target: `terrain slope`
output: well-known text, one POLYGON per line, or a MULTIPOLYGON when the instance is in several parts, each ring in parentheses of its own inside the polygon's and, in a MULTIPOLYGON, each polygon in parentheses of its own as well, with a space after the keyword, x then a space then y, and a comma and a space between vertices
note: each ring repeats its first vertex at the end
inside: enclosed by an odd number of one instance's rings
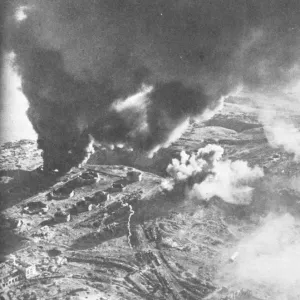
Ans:
POLYGON ((233 101, 225 103, 224 109, 212 119, 203 124, 192 124, 186 134, 169 148, 160 150, 151 160, 140 153, 129 152, 123 149, 108 150, 100 148, 83 168, 75 168, 64 176, 44 176, 37 168, 43 163, 34 141, 25 140, 14 143, 7 143, 1 146, 1 261, 9 261, 12 254, 19 260, 36 266, 36 276, 22 280, 2 291, 3 299, 124 299, 190 299, 194 300, 203 299, 274 299, 278 290, 270 284, 234 276, 242 261, 250 258, 240 251, 235 259, 234 254, 240 243, 261 227, 262 221, 269 214, 287 214, 294 218, 298 217, 300 191, 291 179, 299 177, 299 165, 290 154, 279 148, 272 148, 268 143, 264 130, 255 113, 250 107, 233 101), (186 195, 187 189, 184 184, 176 185, 172 191, 165 190, 163 183, 167 176, 166 169, 172 158, 178 157, 182 150, 190 152, 209 144, 219 144, 224 150, 224 159, 247 161, 251 167, 257 165, 265 170, 264 177, 255 185, 251 205, 229 204, 216 196, 206 202, 202 199, 189 199, 186 195), (102 191, 110 196, 95 204, 79 209, 80 201, 87 201, 102 191), (127 172, 133 170, 143 173, 141 181, 131 182, 126 179, 127 172), (84 179, 92 174, 97 177, 93 182, 84 179))

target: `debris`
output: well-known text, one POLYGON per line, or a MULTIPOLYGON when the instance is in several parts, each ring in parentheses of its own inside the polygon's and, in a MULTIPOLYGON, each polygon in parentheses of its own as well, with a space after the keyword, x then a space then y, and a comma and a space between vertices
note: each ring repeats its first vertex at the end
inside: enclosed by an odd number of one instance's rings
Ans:
POLYGON ((112 192, 122 192, 124 190, 125 186, 124 184, 120 183, 113 183, 111 189, 112 192))
POLYGON ((69 222, 71 218, 71 217, 70 213, 66 212, 59 211, 54 214, 54 218, 56 222, 66 222, 64 221, 69 222))
POLYGON ((99 173, 90 170, 90 171, 83 172, 81 175, 74 180, 74 183, 79 184, 81 186, 86 185, 90 185, 98 182, 100 179, 99 173))
POLYGON ((40 201, 33 201, 28 203, 24 206, 23 211, 28 213, 31 214, 44 213, 48 211, 49 209, 48 205, 47 205, 40 201))
POLYGON ((276 161, 280 159, 281 155, 277 153, 276 153, 272 155, 273 160, 275 160, 276 161))
POLYGON ((82 200, 80 201, 78 201, 75 206, 77 212, 79 213, 83 212, 90 211, 92 210, 93 204, 89 203, 88 201, 82 200))
POLYGON ((67 258, 62 256, 57 256, 56 259, 56 264, 59 265, 63 265, 67 263, 67 258))
POLYGON ((19 268, 19 270, 24 273, 26 279, 28 279, 34 277, 36 274, 36 269, 35 265, 32 265, 22 261, 14 261, 14 264, 18 270, 19 268))
POLYGON ((16 267, 5 262, 0 265, 0 275, 1 273, 0 282, 0 286, 1 290, 2 290, 8 287, 13 284, 17 283, 18 282, 24 277, 23 275, 16 267))
POLYGON ((230 258, 229 260, 230 262, 234 262, 239 255, 239 252, 236 251, 230 258))
POLYGON ((97 207, 101 204, 109 200, 110 198, 110 194, 106 192, 102 191, 97 191, 93 196, 89 197, 90 196, 86 197, 85 196, 85 200, 92 204, 96 205, 97 207))
POLYGON ((133 182, 141 181, 142 180, 142 176, 143 176, 141 172, 135 171, 131 171, 127 172, 127 177, 126 177, 128 181, 133 182))
POLYGON ((32 265, 18 260, 17 261, 15 256, 11 256, 12 261, 11 259, 1 264, 0 265, 0 290, 1 290, 5 289, 14 284, 16 284, 22 280, 26 278, 26 279, 34 277, 36 274, 36 269, 35 265, 32 265))
POLYGON ((115 201, 111 203, 105 207, 106 212, 109 214, 113 213, 114 211, 122 207, 123 205, 121 201, 120 200, 116 200, 118 201, 115 201))
POLYGON ((57 266, 54 266, 52 265, 48 267, 48 271, 51 272, 55 272, 57 270, 57 266))
POLYGON ((103 231, 106 232, 110 233, 114 235, 118 226, 119 225, 115 222, 114 222, 110 224, 109 224, 104 227, 103 231))
POLYGON ((56 200, 60 200, 73 197, 75 193, 73 189, 69 187, 64 186, 59 188, 55 190, 54 190, 48 194, 49 200, 53 199, 56 200))
POLYGON ((23 220, 19 219, 17 223, 17 227, 21 227, 23 224, 23 220))
POLYGON ((160 266, 162 263, 160 259, 159 258, 156 253, 150 250, 146 251, 144 251, 140 252, 140 256, 139 259, 142 260, 146 261, 148 265, 149 264, 152 263, 156 266, 160 266))
POLYGON ((9 229, 13 229, 20 226, 19 223, 21 220, 16 220, 5 218, 1 220, 0 227, 2 228, 9 229))
POLYGON ((146 238, 151 242, 160 241, 161 239, 161 235, 159 231, 159 228, 155 226, 156 227, 151 227, 147 228, 144 230, 146 238))
POLYGON ((134 286, 138 288, 138 290, 145 294, 149 294, 149 292, 146 287, 143 281, 143 278, 139 272, 133 272, 135 273, 130 273, 125 277, 125 281, 126 280, 134 286))

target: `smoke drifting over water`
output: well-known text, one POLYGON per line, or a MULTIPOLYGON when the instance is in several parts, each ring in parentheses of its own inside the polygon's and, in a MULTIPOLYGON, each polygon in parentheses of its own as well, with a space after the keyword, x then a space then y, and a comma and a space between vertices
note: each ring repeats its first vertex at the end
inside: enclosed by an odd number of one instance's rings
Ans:
POLYGON ((177 137, 190 119, 201 119, 202 114, 218 107, 222 98, 242 86, 262 92, 266 90, 278 89, 299 77, 300 41, 299 37, 300 5, 298 0, 241 1, 231 0, 221 1, 167 0, 139 1, 103 0, 99 1, 69 0, 50 1, 46 0, 12 1, 6 22, 7 39, 6 51, 16 53, 16 65, 22 78, 22 88, 30 104, 28 115, 39 138, 39 147, 44 150, 44 167, 48 169, 63 169, 78 163, 85 157, 90 140, 89 133, 100 142, 121 143, 150 152, 168 145, 171 136, 177 137), (144 93, 140 100, 142 104, 117 110, 113 103, 123 101, 141 91, 144 85, 152 87, 151 91, 144 93), (15 15, 19 10, 19 20, 15 15))

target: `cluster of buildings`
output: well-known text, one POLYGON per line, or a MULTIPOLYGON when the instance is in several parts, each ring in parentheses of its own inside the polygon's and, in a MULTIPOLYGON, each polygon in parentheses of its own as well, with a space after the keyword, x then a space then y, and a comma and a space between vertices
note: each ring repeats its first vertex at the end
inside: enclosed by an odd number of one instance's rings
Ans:
POLYGON ((15 257, 12 257, 12 259, 7 261, 0 264, 0 290, 2 290, 6 289, 15 284, 16 284, 25 279, 29 279, 37 275, 36 268, 36 266, 34 265, 29 264, 16 259, 15 257))
POLYGON ((42 261, 42 267, 38 264, 36 265, 27 263, 18 259, 13 255, 8 260, 0 264, 0 294, 7 291, 10 287, 18 284, 25 280, 30 279, 40 274, 41 274, 37 272, 37 267, 42 271, 48 264, 48 269, 52 269, 58 266, 63 265, 67 263, 67 259, 60 255, 49 259, 48 261, 42 261))
MULTIPOLYGON (((54 218, 56 222, 68 222, 71 218, 71 214, 76 214, 84 212, 93 210, 93 209, 98 207, 110 199, 110 193, 117 192, 121 192, 125 189, 125 184, 121 182, 114 182, 110 188, 106 191, 97 191, 94 195, 85 197, 84 199, 79 201, 75 204, 72 207, 69 211, 60 211, 60 210, 55 213, 54 218)), ((73 181, 82 185, 84 181, 88 181, 90 185, 91 184, 97 182, 100 178, 94 174, 96 172, 85 172, 81 176, 73 181)), ((126 176, 126 180, 131 183, 133 182, 137 182, 142 180, 142 173, 137 171, 129 171, 126 176)))
POLYGON ((86 185, 90 185, 96 183, 100 180, 100 174, 94 171, 87 171, 85 172, 84 172, 79 176, 74 179, 71 180, 64 185, 56 189, 55 189, 48 194, 48 199, 51 200, 61 200, 73 197, 75 194, 75 189, 76 187, 80 187, 86 185))
POLYGON ((69 222, 71 219, 71 214, 69 212, 65 211, 58 210, 54 215, 54 220, 59 223, 64 222, 69 222))
MULTIPOLYGON (((10 259, 0 264, 0 293, 12 286, 19 283, 24 280, 29 279, 37 275, 36 265, 29 264, 18 259, 12 255, 10 259)), ((111 196, 109 192, 120 192, 124 190, 126 183, 131 182, 129 183, 137 182, 142 180, 142 174, 143 173, 131 170, 127 173, 125 183, 115 182, 108 191, 99 191, 90 196, 84 198, 73 205, 71 210, 77 213, 81 213, 86 211, 90 211, 94 208, 97 208, 110 199, 111 196)), ((54 190, 48 194, 48 199, 59 200, 69 198, 74 196, 76 186, 80 186, 88 184, 92 184, 98 182, 100 178, 98 173, 89 171, 82 174, 77 178, 67 183, 66 185, 54 190)), ((48 212, 49 206, 41 201, 32 201, 25 204, 22 209, 22 212, 28 214, 44 214, 48 212)), ((63 211, 59 209, 54 215, 54 220, 58 222, 67 222, 71 220, 71 211, 63 211)), ((158 265, 160 264, 156 256, 151 253, 146 253, 144 259, 152 261, 158 265)), ((63 264, 64 260, 59 257, 57 264, 63 264)), ((123 207, 122 203, 117 203, 117 206, 123 207)), ((108 211, 113 210, 114 207, 109 207, 108 211)))
POLYGON ((45 213, 49 210, 49 206, 40 201, 34 201, 27 203, 23 208, 23 212, 30 214, 41 214, 45 213))
POLYGON ((69 222, 71 219, 71 215, 74 214, 82 213, 84 212, 91 211, 95 208, 97 208, 106 201, 110 199, 110 195, 107 193, 102 191, 98 191, 92 196, 88 196, 72 205, 72 206, 69 210, 65 211, 58 210, 54 215, 54 218, 56 222, 69 222))
POLYGON ((126 179, 130 182, 137 182, 142 180, 142 173, 138 171, 128 171, 126 177, 126 179))
MULTIPOLYGON (((75 204, 68 210, 63 211, 59 209, 57 211, 54 215, 54 221, 59 223, 64 222, 69 222, 71 219, 71 215, 93 210, 93 209, 98 207, 110 199, 110 193, 117 192, 122 192, 127 184, 120 182, 114 182, 110 188, 106 191, 97 191, 94 195, 86 197, 75 204)), ((93 184, 99 181, 100 177, 98 173, 94 171, 88 171, 83 173, 76 178, 66 183, 65 185, 54 190, 48 194, 48 200, 61 200, 73 197, 75 193, 74 189, 78 186, 88 185, 93 184)), ((23 208, 23 212, 29 214, 45 214, 49 210, 49 206, 40 201, 33 201, 26 204, 23 208)), ((142 179, 142 173, 137 171, 129 170, 126 176, 126 181, 131 183, 143 180, 142 179)))
POLYGON ((75 194, 75 192, 73 188, 68 186, 64 186, 54 190, 48 194, 48 199, 51 200, 61 200, 73 197, 75 194))

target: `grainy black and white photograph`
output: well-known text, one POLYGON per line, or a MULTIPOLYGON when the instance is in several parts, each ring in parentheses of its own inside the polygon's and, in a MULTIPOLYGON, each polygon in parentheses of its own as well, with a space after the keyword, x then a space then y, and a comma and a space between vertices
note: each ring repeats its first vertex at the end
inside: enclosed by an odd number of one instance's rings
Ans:
POLYGON ((1 31, 0 184, 0 300, 281 300, 300 300, 300 0, 3 0, 1 31))

